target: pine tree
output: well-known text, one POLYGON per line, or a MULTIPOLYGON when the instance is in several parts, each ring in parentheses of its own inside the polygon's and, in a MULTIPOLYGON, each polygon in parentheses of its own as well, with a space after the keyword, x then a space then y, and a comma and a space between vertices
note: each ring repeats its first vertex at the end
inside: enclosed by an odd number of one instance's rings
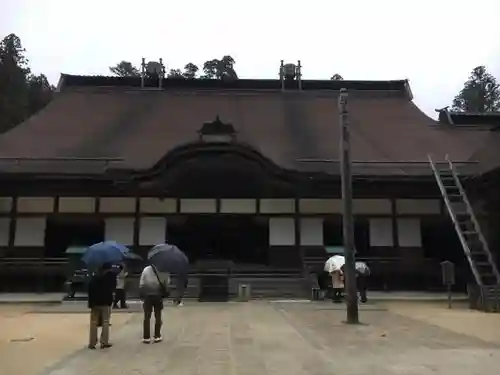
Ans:
POLYGON ((471 73, 463 88, 458 95, 454 98, 452 108, 454 111, 465 112, 471 112, 480 113, 496 111, 500 110, 500 86, 497 82, 494 76, 488 73, 485 66, 477 66, 471 73))

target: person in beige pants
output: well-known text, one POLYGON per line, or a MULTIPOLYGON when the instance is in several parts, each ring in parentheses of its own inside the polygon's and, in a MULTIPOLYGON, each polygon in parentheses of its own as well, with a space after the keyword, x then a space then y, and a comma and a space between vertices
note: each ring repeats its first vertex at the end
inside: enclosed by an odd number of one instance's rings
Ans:
POLYGON ((333 296, 332 301, 336 303, 340 303, 342 300, 342 295, 344 288, 344 276, 342 270, 339 270, 331 272, 332 282, 333 292, 333 296))
POLYGON ((88 306, 90 309, 90 317, 89 340, 88 349, 95 349, 98 342, 98 327, 100 322, 102 325, 100 341, 102 349, 108 348, 112 346, 109 341, 109 332, 111 309, 113 302, 113 296, 116 286, 116 276, 112 270, 112 265, 105 263, 92 278, 88 287, 88 306))

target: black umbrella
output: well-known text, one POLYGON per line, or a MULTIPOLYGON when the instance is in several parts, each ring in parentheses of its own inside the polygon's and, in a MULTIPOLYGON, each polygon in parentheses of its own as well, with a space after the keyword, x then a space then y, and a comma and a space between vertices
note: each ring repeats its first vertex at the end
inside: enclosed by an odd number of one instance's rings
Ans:
POLYGON ((168 244, 158 244, 151 249, 148 254, 148 261, 157 268, 159 272, 166 272, 184 275, 188 273, 189 269, 189 261, 187 257, 177 246, 168 244))

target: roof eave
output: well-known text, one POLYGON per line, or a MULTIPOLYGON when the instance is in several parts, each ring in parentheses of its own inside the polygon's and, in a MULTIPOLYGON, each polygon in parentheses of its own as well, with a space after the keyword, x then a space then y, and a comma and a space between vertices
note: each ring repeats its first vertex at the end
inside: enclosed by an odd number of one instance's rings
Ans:
POLYGON ((414 98, 412 91, 410 86, 409 79, 406 79, 404 84, 405 90, 406 95, 409 101, 412 101, 414 98))
POLYGON ((65 83, 66 74, 61 73, 58 83, 56 87, 56 92, 61 92, 63 87, 65 83))

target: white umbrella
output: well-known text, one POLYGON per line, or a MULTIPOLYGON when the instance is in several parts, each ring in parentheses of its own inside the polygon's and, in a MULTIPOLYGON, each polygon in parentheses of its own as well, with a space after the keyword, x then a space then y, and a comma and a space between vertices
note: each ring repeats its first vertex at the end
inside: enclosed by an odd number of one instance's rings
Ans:
POLYGON ((345 263, 345 256, 335 255, 331 257, 325 262, 324 270, 330 273, 335 271, 339 271, 341 268, 345 263))
POLYGON ((356 261, 355 263, 355 267, 356 271, 363 275, 367 276, 370 274, 370 270, 366 263, 361 261, 356 261))

